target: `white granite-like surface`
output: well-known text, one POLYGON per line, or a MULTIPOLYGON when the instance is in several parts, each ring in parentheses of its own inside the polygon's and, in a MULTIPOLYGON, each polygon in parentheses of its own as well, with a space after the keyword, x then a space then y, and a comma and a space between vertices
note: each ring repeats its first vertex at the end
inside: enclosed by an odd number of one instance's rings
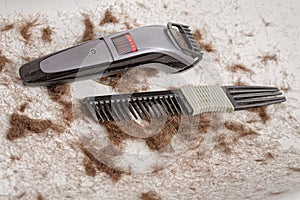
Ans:
MULTIPOLYGON (((299 128, 300 112, 300 79, 299 4, 296 0, 282 1, 278 0, 252 1, 198 1, 194 0, 144 1, 82 1, 4 1, 0 2, 0 24, 12 22, 16 23, 15 29, 0 34, 0 52, 14 62, 5 66, 0 74, 0 199, 34 199, 40 194, 46 199, 139 199, 142 192, 154 191, 164 199, 300 199, 300 172, 292 169, 300 169, 300 132, 299 128), (156 24, 165 24, 169 21, 189 24, 193 30, 200 29, 204 34, 204 41, 211 44, 216 51, 205 54, 204 61, 190 71, 180 74, 184 81, 199 85, 208 82, 226 85, 232 84, 240 79, 250 85, 266 85, 292 88, 284 94, 289 99, 286 103, 268 107, 267 111, 271 118, 266 124, 262 123, 256 113, 244 111, 222 115, 219 124, 227 120, 242 123, 259 133, 258 137, 245 137, 230 146, 233 152, 228 155, 213 146, 217 143, 210 135, 217 137, 221 134, 225 134, 229 137, 234 134, 222 126, 207 133, 205 137, 205 144, 197 148, 190 148, 169 166, 156 173, 124 175, 116 184, 104 173, 97 172, 95 177, 86 176, 84 169, 82 152, 73 145, 83 135, 90 135, 86 126, 81 120, 75 122, 62 133, 58 134, 51 130, 43 134, 34 134, 12 141, 6 140, 6 133, 10 126, 9 121, 10 117, 22 103, 31 100, 24 113, 32 118, 49 119, 55 123, 59 123, 63 120, 59 104, 50 99, 45 87, 25 87, 18 78, 17 70, 24 62, 20 56, 37 57, 75 44, 80 38, 84 30, 82 13, 88 13, 95 26, 97 33, 112 32, 125 30, 124 22, 128 22, 134 27, 156 24), (31 45, 25 45, 17 29, 23 20, 38 14, 44 23, 32 29, 34 40, 31 45), (112 6, 112 12, 121 21, 117 24, 98 25, 108 6, 112 6), (54 29, 53 40, 50 44, 40 40, 40 29, 48 25, 54 29), (242 64, 253 70, 253 74, 239 72, 235 73, 229 72, 226 67, 237 63, 242 64), (262 63, 260 57, 267 54, 277 56, 278 60, 262 63), (201 78, 201 66, 212 72, 201 78), (268 153, 272 153, 273 159, 265 159, 268 153), (245 123, 249 120, 259 120, 254 123, 245 123), (12 159, 13 155, 20 159, 12 159)), ((110 92, 108 86, 103 86, 100 92, 110 92)), ((129 144, 128 151, 132 151, 131 147, 140 148, 129 144)), ((152 89, 159 87, 153 84, 152 89)))

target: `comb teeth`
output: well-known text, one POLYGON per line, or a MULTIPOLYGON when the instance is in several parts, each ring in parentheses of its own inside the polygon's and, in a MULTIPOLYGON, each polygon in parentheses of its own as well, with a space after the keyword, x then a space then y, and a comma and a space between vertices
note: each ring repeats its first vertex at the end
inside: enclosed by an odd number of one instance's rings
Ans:
POLYGON ((235 108, 235 110, 241 110, 258 107, 279 103, 286 101, 286 97, 282 96, 282 92, 277 88, 276 87, 256 86, 224 86, 223 89, 226 93, 226 94, 231 101, 235 108))
POLYGON ((188 104, 184 103, 183 97, 180 91, 161 91, 159 92, 135 93, 130 96, 129 94, 117 95, 102 96, 94 97, 88 97, 84 99, 84 104, 90 114, 96 118, 99 122, 114 121, 139 120, 140 119, 147 120, 145 119, 158 118, 163 117, 167 115, 189 115, 192 111, 188 104))

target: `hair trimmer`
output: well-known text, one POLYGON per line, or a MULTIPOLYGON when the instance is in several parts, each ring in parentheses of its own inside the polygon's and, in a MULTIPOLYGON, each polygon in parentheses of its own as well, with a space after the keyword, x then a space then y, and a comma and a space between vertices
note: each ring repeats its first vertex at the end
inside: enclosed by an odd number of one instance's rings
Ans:
POLYGON ((167 26, 156 25, 137 28, 102 37, 77 45, 73 47, 56 52, 34 60, 23 65, 19 70, 20 75, 23 81, 27 85, 33 85, 44 86, 55 84, 61 84, 78 80, 115 75, 118 73, 123 72, 139 65, 150 63, 160 63, 165 65, 156 65, 162 70, 169 71, 173 73, 185 70, 199 62, 202 58, 202 53, 193 36, 188 26, 174 23, 168 23, 167 26))

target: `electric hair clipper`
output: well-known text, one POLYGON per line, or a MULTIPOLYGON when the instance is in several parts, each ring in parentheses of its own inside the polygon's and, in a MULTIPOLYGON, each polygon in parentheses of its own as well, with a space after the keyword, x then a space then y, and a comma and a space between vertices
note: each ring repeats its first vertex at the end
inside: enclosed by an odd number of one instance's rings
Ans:
POLYGON ((130 69, 139 65, 150 63, 160 63, 164 65, 157 65, 159 69, 174 73, 183 71, 193 66, 202 59, 202 53, 200 48, 196 42, 188 26, 174 23, 168 23, 167 26, 156 25, 137 28, 98 38, 45 56, 34 60, 23 65, 19 70, 20 77, 26 85, 39 86, 68 83, 77 80, 87 79, 99 77, 112 76, 130 69))

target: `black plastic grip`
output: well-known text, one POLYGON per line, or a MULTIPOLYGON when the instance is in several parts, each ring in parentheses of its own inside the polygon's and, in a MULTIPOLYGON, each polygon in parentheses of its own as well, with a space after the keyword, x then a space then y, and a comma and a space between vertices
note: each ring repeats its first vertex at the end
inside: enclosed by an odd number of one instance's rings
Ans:
POLYGON ((146 92, 140 93, 126 94, 110 95, 102 96, 88 97, 83 100, 83 105, 88 113, 93 116, 96 120, 100 122, 113 121, 118 121, 144 119, 159 118, 168 115, 189 115, 192 113, 192 109, 185 99, 183 95, 180 90, 165 90, 167 91, 146 92))

